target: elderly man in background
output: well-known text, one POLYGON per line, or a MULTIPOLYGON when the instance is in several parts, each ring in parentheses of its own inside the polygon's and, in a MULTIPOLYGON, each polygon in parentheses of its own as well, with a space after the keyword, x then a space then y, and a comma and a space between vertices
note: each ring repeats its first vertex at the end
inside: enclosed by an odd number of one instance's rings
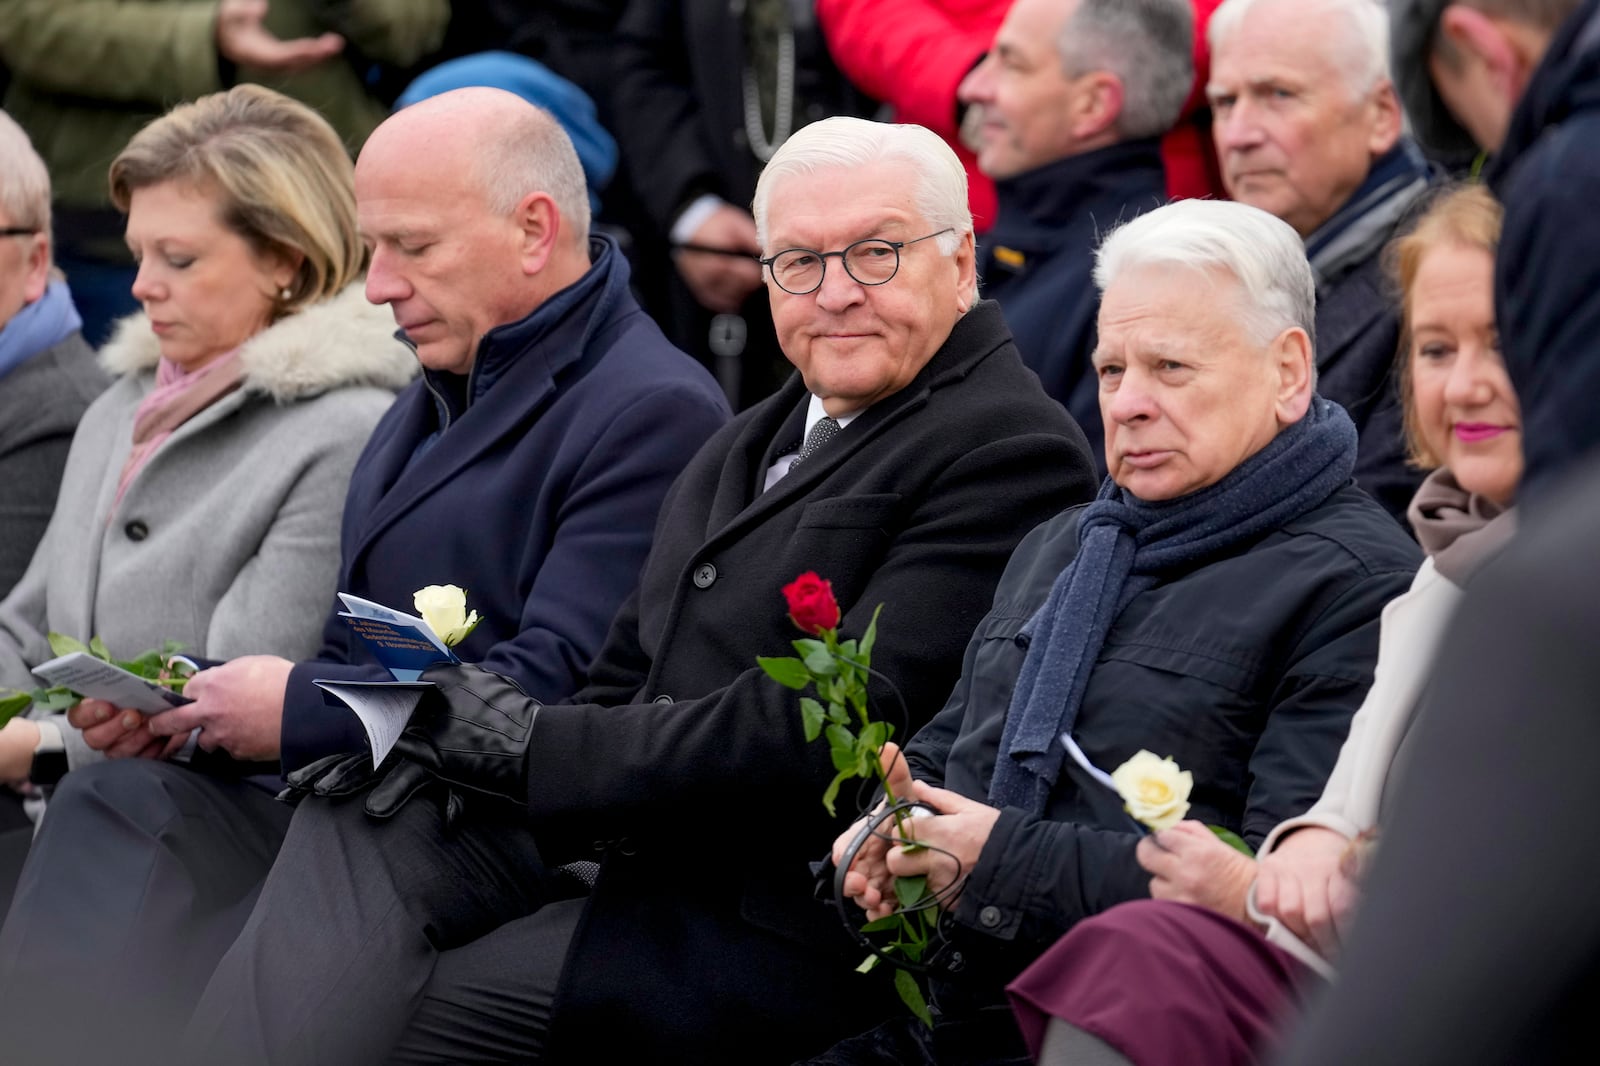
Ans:
MULTIPOLYGON (((963 675, 943 712, 911 739, 889 778, 895 795, 925 803, 938 813, 912 823, 921 851, 852 828, 835 843, 833 859, 849 871, 842 887, 875 918, 895 910, 894 876, 927 875, 933 891, 947 891, 933 986, 937 1020, 931 1031, 909 1017, 842 1044, 816 1063, 1024 1063, 1028 1060, 1002 987, 1079 919, 1149 893, 1149 877, 1135 857, 1140 835, 1117 795, 1068 758, 1068 735, 1092 765, 1110 772, 1143 750, 1170 757, 1194 779, 1189 816, 1229 828, 1256 846, 1279 819, 1303 812, 1319 796, 1353 715, 1372 680, 1381 610, 1410 583, 1420 556, 1404 532, 1351 480, 1358 445, 1347 413, 1314 393, 1313 278, 1294 230, 1246 205, 1190 200, 1159 208, 1112 233, 1098 254, 1094 280, 1103 289, 1095 355, 1111 477, 1089 508, 1071 510, 1032 532, 1015 553, 966 654, 963 675)), ((1161 846, 1181 853, 1196 843, 1180 826, 1162 833, 1161 846)))
POLYGON ((80 333, 81 323, 66 282, 52 269, 51 186, 48 170, 21 127, 0 111, 0 487, 0 599, 13 587, 27 566, 51 516, 73 433, 88 404, 110 383, 80 333))
POLYGON ((980 247, 979 270, 987 296, 999 302, 1025 362, 1039 375, 1046 392, 1066 406, 1088 435, 1100 469, 1105 470, 1095 374, 1089 364, 1098 295, 1090 279, 1094 249, 1108 228, 1159 206, 1166 198, 1167 182, 1159 139, 1175 122, 1193 81, 1191 0, 1016 0, 999 30, 992 50, 961 84, 959 99, 982 110, 978 165, 996 184, 1000 215, 980 247))
MULTIPOLYGON (((560 700, 579 689, 613 616, 636 584, 661 504, 675 476, 729 415, 711 376, 671 345, 630 296, 628 266, 614 240, 590 233, 585 177, 570 141, 552 117, 506 91, 476 88, 442 94, 396 114, 368 139, 353 174, 357 221, 370 254, 365 283, 368 302, 387 305, 424 370, 379 421, 350 478, 341 525, 338 589, 404 610, 427 584, 464 586, 482 622, 455 649, 545 699, 560 700)), ((174 750, 196 729, 208 774, 159 760, 122 758, 68 773, 53 798, 8 919, 0 1008, 37 1026, 35 1059, 142 1061, 151 1052, 110 1020, 133 1015, 145 1030, 171 1038, 239 927, 288 827, 288 811, 231 778, 222 751, 256 771, 292 770, 331 753, 365 752, 367 741, 354 714, 327 706, 316 680, 389 680, 332 603, 307 622, 323 624, 322 647, 310 661, 246 655, 199 672, 185 688, 194 702, 150 718, 85 700, 69 716, 88 742, 114 756, 142 751, 153 733, 174 750), (87 972, 120 991, 117 1003, 57 1037, 52 1011, 73 1009, 70 992, 87 972)))
POLYGON ((1484 177, 1507 211, 1496 266, 1496 309, 1506 364, 1524 411, 1525 494, 1540 495, 1558 474, 1600 445, 1600 419, 1595 418, 1593 398, 1600 385, 1600 264, 1591 253, 1600 239, 1600 218, 1593 208, 1600 191, 1600 0, 1394 0, 1393 11, 1396 59, 1403 95, 1420 137, 1446 149, 1472 142, 1495 155, 1484 177))
MULTIPOLYGON (((620 611, 585 688, 571 704, 540 706, 499 675, 471 666, 427 672, 435 684, 375 781, 370 759, 330 760, 290 779, 307 797, 245 931, 218 968, 186 1034, 186 1057, 211 1062, 550 1060, 788 1063, 884 1015, 887 983, 850 981, 850 949, 812 898, 807 860, 840 830, 819 801, 834 771, 824 745, 807 744, 795 696, 756 667, 756 656, 785 650, 795 635, 779 588, 809 569, 832 581, 845 633, 859 635, 883 604, 872 667, 898 686, 914 728, 949 692, 963 647, 1012 549, 1030 527, 1092 491, 1093 473, 1083 435, 1022 365, 995 303, 978 301, 964 171, 951 149, 924 128, 833 117, 802 129, 785 143, 762 174, 753 204, 778 334, 797 371, 778 394, 738 417, 695 457, 665 503, 639 589, 620 611), (554 865, 600 858, 592 895, 580 899, 554 865)), ((873 683, 875 704, 899 707, 886 684, 873 683)))
POLYGON ((1207 92, 1215 115, 1214 134, 1228 194, 1237 200, 1268 211, 1289 223, 1303 238, 1317 283, 1317 364, 1319 393, 1347 408, 1361 439, 1355 480, 1400 520, 1421 478, 1407 465, 1400 403, 1393 373, 1399 333, 1398 316, 1384 286, 1381 252, 1428 186, 1431 175, 1416 146, 1403 135, 1401 109, 1389 75, 1386 15, 1378 0, 1224 0, 1209 24, 1213 64, 1207 92))

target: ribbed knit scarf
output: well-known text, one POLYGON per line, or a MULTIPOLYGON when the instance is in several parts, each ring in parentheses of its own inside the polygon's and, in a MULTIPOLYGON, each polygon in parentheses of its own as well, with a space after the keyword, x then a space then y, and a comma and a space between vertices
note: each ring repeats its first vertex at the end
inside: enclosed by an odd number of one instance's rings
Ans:
POLYGON ((1007 716, 989 795, 990 804, 1041 813, 1058 776, 1065 750, 1057 738, 1073 726, 1091 673, 1114 620, 1128 602, 1167 573, 1192 569, 1282 526, 1314 508, 1351 478, 1356 457, 1357 430, 1341 406, 1315 396, 1306 417, 1284 429, 1267 445, 1213 485, 1178 499, 1153 503, 1138 499, 1107 478, 1096 500, 1083 511, 1079 525, 1079 551, 1057 578, 1044 604, 1020 632, 1029 643, 1007 716))

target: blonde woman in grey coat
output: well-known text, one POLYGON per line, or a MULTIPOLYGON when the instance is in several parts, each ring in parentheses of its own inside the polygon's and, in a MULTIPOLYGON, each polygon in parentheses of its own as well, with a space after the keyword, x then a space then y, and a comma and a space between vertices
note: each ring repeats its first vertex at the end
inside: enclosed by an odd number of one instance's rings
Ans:
MULTIPOLYGON (((0 605, 0 686, 32 687, 31 667, 52 656, 45 635, 53 629, 84 641, 99 635, 116 657, 129 657, 173 639, 195 656, 223 659, 256 652, 306 659, 316 650, 336 580, 341 515, 350 472, 372 428, 417 367, 413 355, 395 339, 388 311, 367 304, 360 289, 365 256, 356 227, 351 162, 330 126, 311 110, 269 89, 244 85, 182 106, 140 131, 111 167, 112 198, 127 215, 127 240, 140 266, 133 293, 145 310, 121 323, 99 359, 118 379, 86 412, 72 446, 53 518, 22 580, 0 605)), ((99 758, 61 716, 12 720, 0 732, 0 781, 26 782, 37 753, 64 750, 68 767, 99 758)), ((159 755, 164 746, 137 725, 110 755, 159 755)))

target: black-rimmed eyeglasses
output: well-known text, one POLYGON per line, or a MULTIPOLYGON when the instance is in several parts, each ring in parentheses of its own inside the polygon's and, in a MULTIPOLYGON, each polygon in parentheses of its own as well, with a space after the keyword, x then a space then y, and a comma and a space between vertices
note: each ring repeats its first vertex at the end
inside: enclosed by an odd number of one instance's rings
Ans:
POLYGON ((823 284, 828 258, 839 257, 848 275, 859 284, 866 286, 884 285, 896 275, 900 262, 900 251, 905 247, 954 231, 950 226, 939 231, 906 241, 893 241, 877 238, 859 240, 838 251, 824 252, 801 248, 786 249, 757 261, 769 270, 775 283, 786 292, 796 295, 805 295, 817 290, 823 284))
POLYGON ((0 229, 0 237, 35 235, 40 231, 36 228, 30 227, 6 227, 0 229))

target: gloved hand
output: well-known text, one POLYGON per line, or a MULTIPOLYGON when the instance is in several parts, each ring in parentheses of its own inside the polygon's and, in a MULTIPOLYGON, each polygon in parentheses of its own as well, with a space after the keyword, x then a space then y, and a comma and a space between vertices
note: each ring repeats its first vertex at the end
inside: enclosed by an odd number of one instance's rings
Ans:
POLYGON ((508 799, 520 804, 526 803, 526 754, 534 719, 541 704, 525 695, 513 680, 468 664, 429 669, 420 678, 437 686, 426 694, 396 744, 381 781, 375 785, 365 804, 368 812, 377 817, 389 817, 423 787, 436 780, 451 786, 446 804, 447 822, 460 814, 462 790, 508 799))
POLYGON ((525 803, 525 756, 533 720, 541 703, 526 696, 514 681, 476 666, 455 665, 428 670, 421 678, 436 685, 422 699, 389 756, 375 772, 370 753, 338 754, 319 759, 291 773, 281 798, 294 804, 307 795, 338 799, 371 788, 364 807, 373 817, 388 818, 427 785, 442 783, 445 825, 452 828, 464 809, 462 789, 525 803))

